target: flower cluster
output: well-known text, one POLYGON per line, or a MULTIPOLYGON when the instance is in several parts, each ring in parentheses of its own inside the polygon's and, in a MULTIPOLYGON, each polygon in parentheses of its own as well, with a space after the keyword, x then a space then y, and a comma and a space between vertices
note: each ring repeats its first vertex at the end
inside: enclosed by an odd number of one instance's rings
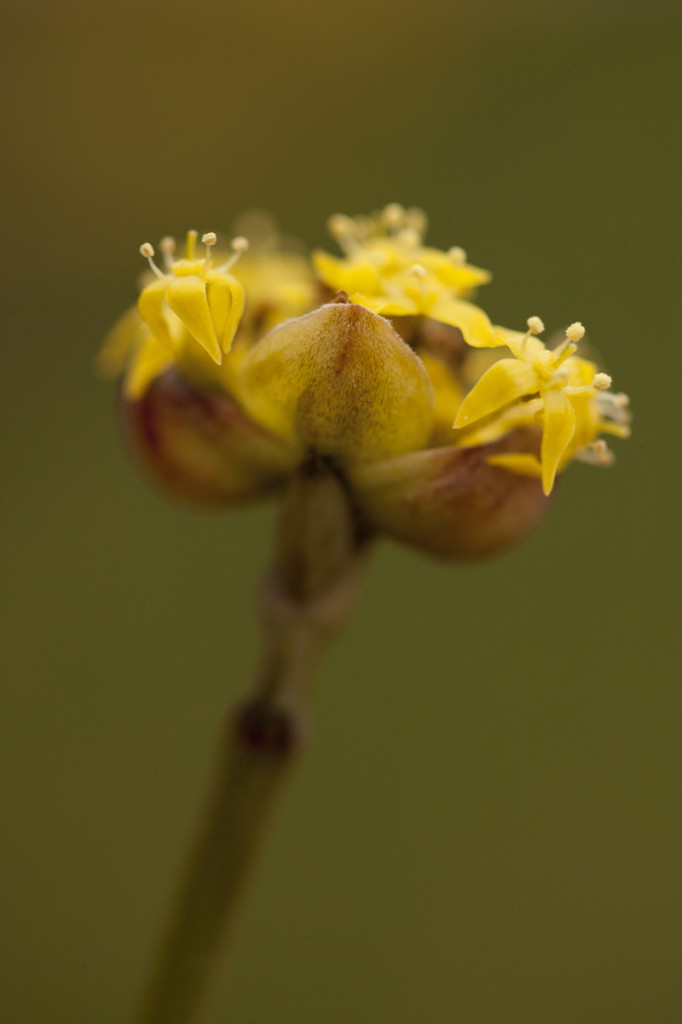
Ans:
POLYGON ((325 460, 348 489, 362 531, 384 533, 438 555, 467 559, 506 548, 530 531, 542 517, 557 476, 573 459, 607 466, 613 459, 602 435, 626 437, 629 431, 628 397, 610 392, 611 378, 577 352, 585 334, 581 323, 571 324, 553 348, 539 340, 545 328, 538 316, 529 317, 525 332, 496 326, 472 299, 477 287, 490 281, 490 273, 469 263, 461 247, 442 251, 423 244, 427 221, 422 211, 392 204, 370 217, 333 216, 329 225, 343 255, 315 252, 310 263, 297 252, 270 243, 250 250, 245 237, 234 237, 228 252, 218 255, 216 234, 203 234, 204 254, 196 256, 197 232, 188 232, 185 256, 176 260, 174 240, 161 241, 162 268, 150 243, 140 247, 150 266, 136 307, 125 314, 111 332, 99 360, 105 373, 124 372, 124 408, 132 437, 152 473, 173 495, 208 504, 233 504, 278 490, 311 457, 325 460))

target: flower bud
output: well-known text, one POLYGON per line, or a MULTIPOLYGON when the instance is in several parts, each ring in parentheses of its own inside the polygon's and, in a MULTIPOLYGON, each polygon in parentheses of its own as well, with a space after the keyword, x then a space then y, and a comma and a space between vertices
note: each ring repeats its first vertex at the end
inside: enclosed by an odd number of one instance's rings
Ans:
POLYGON ((342 302, 323 306, 307 315, 285 322, 252 348, 242 364, 239 397, 248 413, 274 433, 346 465, 385 458, 422 447, 428 440, 434 420, 434 392, 422 362, 402 340, 386 320, 357 305, 342 302))
POLYGON ((435 556, 467 561, 501 552, 520 541, 539 524, 549 504, 538 479, 512 472, 488 463, 489 457, 502 452, 537 451, 537 434, 533 431, 520 430, 495 443, 469 448, 443 447, 409 453, 375 464, 355 468, 349 476, 356 504, 367 525, 392 537, 435 556))
POLYGON ((276 491, 300 459, 300 452, 251 421, 232 400, 218 392, 194 388, 176 372, 172 370, 156 378, 138 401, 124 400, 123 411, 124 421, 131 441, 154 480, 173 497, 204 506, 234 505, 276 491))

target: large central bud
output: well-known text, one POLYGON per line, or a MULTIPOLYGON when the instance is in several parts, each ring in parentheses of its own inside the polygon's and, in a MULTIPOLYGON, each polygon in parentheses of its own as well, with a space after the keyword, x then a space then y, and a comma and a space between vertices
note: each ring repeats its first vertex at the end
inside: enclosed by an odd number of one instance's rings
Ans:
POLYGON ((331 457, 341 464, 375 461, 418 449, 426 445, 434 424, 434 392, 422 362, 384 319, 360 306, 339 301, 281 325, 252 348, 242 367, 239 399, 251 416, 275 433, 300 446, 331 457))

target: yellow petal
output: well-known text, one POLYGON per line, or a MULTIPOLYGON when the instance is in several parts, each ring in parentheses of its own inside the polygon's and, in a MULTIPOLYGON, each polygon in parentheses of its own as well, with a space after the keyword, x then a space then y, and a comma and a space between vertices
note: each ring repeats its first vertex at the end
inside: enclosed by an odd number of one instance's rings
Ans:
POLYGON ((531 362, 540 356, 545 350, 545 345, 540 339, 530 334, 513 330, 496 325, 493 329, 498 344, 505 344, 517 358, 522 358, 527 361, 531 362))
POLYGON ((429 310, 428 314, 431 318, 450 325, 460 329, 467 343, 474 347, 494 347, 500 344, 495 335, 491 322, 483 310, 471 303, 453 298, 445 297, 438 300, 429 310))
POLYGON ((170 308, 174 311, 197 342, 203 346, 216 363, 221 363, 222 353, 208 301, 205 282, 195 274, 190 276, 178 277, 168 283, 166 291, 166 300, 170 308))
POLYGON ((132 351, 148 331, 135 306, 123 314, 107 334, 102 347, 97 357, 96 364, 97 371, 105 377, 116 377, 122 372, 132 351))
POLYGON ((493 278, 489 271, 467 264, 458 264, 446 253, 430 247, 422 247, 419 251, 417 262, 436 275, 441 282, 454 291, 457 296, 468 296, 478 286, 488 283, 493 278))
POLYGON ((240 399, 250 415, 280 436, 293 440, 345 464, 376 459, 418 448, 427 442, 433 423, 433 391, 423 364, 385 320, 354 304, 331 304, 279 326, 249 351, 240 371, 240 399))
POLYGON ((389 298, 382 296, 370 296, 357 292, 350 294, 351 302, 382 316, 393 316, 414 315, 420 312, 417 304, 406 296, 399 298, 389 298))
POLYGON ((492 455, 487 458, 487 463, 492 466, 496 466, 507 469, 518 474, 538 479, 542 476, 542 466, 540 461, 535 455, 527 453, 517 453, 508 452, 492 455))
POLYGON ((349 293, 360 292, 377 293, 381 291, 381 280, 378 270, 369 261, 354 263, 334 257, 322 251, 316 251, 313 255, 313 265, 320 280, 330 288, 336 290, 343 290, 349 293))
POLYGON ((128 364, 125 377, 124 390, 126 397, 132 401, 139 399, 145 392, 152 381, 172 365, 173 359, 171 350, 151 334, 139 347, 128 364))
POLYGON ((138 311, 153 335, 171 349, 173 345, 173 340, 166 312, 166 298, 167 282, 157 279, 143 289, 138 300, 138 311))
POLYGON ((544 493, 549 494, 552 489, 557 470, 562 456, 573 436, 576 424, 576 413, 568 397, 562 389, 552 388, 542 393, 544 403, 543 426, 543 436, 541 448, 542 482, 544 493))
POLYGON ((538 391, 538 378, 534 369, 526 363, 513 359, 501 359, 492 365, 484 374, 465 398, 459 409, 454 425, 458 429, 501 410, 512 402, 538 391))
POLYGON ((452 440, 452 423, 462 399, 462 387, 459 381, 443 361, 429 352, 421 350, 419 355, 424 365, 434 390, 435 403, 434 434, 430 442, 451 444, 452 440))
POLYGON ((230 349, 244 309, 244 292, 240 283, 230 275, 222 275, 207 279, 206 292, 208 304, 216 335, 223 352, 227 353, 230 349))

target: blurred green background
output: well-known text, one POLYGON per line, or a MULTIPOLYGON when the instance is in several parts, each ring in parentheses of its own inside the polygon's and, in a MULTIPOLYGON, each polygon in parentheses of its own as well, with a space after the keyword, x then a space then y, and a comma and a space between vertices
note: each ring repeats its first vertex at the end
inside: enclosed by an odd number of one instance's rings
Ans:
POLYGON ((128 1020, 209 769, 220 717, 244 686, 258 652, 251 593, 268 560, 273 508, 206 517, 174 507, 156 495, 128 462, 114 416, 114 389, 92 378, 92 358, 106 329, 135 295, 139 242, 193 226, 225 232, 243 208, 268 207, 286 230, 320 245, 328 213, 364 212, 393 199, 428 209, 433 243, 462 245, 497 277, 480 298, 494 319, 513 326, 538 313, 552 329, 581 318, 619 388, 632 394, 636 429, 611 472, 573 467, 542 530, 510 556, 471 570, 439 565, 387 545, 377 551, 355 620, 324 665, 317 693, 315 738, 282 813, 243 925, 222 1020, 248 1024, 673 1024, 682 1019, 680 555, 679 392, 680 29, 679 4, 621 0, 561 3, 520 0, 251 4, 119 2, 100 7, 71 0, 59 4, 3 3, 4 370, 2 787, 2 1018, 15 1024, 119 1024, 128 1020))

